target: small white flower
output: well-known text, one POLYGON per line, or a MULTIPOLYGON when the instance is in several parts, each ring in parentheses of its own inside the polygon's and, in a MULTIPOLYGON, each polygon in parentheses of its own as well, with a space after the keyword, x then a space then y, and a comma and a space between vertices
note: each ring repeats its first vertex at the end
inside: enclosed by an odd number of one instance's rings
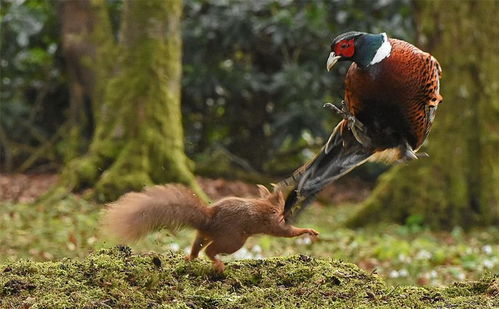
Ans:
POLYGON ((494 261, 489 259, 487 259, 483 261, 483 266, 486 268, 490 269, 494 267, 495 265, 494 261))
POLYGON ((421 250, 417 253, 416 258, 422 260, 426 260, 432 258, 432 253, 426 250, 421 250))
POLYGON ((169 246, 169 249, 175 252, 179 251, 180 249, 180 248, 179 244, 175 243, 171 243, 169 246))
POLYGON ((489 245, 485 245, 482 247, 482 251, 486 254, 490 255, 492 252, 492 247, 489 245))
POLYGON ((391 278, 398 278, 400 275, 398 271, 394 270, 390 271, 390 272, 388 276, 391 278))
POLYGON ((466 278, 464 273, 463 272, 459 272, 455 275, 457 279, 461 281, 465 280, 465 278, 466 278))
POLYGON ((304 238, 303 239, 303 243, 306 245, 308 245, 312 243, 312 242, 311 238, 307 237, 306 237, 304 238))
POLYGON ((260 253, 262 252, 262 248, 258 245, 254 245, 252 248, 252 251, 255 253, 260 253))
POLYGON ((409 274, 407 270, 405 269, 401 269, 399 272, 400 277, 407 277, 409 274))
POLYGON ((401 254, 398 255, 398 260, 402 262, 406 263, 410 262, 411 259, 406 255, 401 253, 401 254))
POLYGON ((310 242, 312 242, 310 238, 306 237, 301 237, 296 239, 296 244, 299 245, 307 245, 312 243, 310 242))
POLYGON ((429 274, 430 278, 437 278, 438 274, 435 270, 432 270, 429 274))
POLYGON ((234 253, 233 257, 236 259, 249 259, 253 258, 253 254, 245 247, 243 247, 235 253, 234 253))

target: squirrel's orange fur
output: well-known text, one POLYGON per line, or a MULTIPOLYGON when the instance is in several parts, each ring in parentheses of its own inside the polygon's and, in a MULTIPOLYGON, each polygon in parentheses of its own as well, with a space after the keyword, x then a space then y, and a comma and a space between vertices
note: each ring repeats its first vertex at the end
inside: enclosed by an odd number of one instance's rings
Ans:
POLYGON ((306 234, 316 237, 319 233, 312 229, 298 228, 285 223, 284 216, 284 199, 281 192, 272 193, 262 185, 258 185, 260 198, 244 198, 230 197, 219 200, 209 207, 190 190, 182 185, 169 185, 148 187, 142 192, 133 192, 125 194, 118 200, 109 204, 103 219, 103 225, 107 234, 126 242, 134 241, 155 230, 163 228, 174 231, 186 225, 196 229, 197 235, 192 246, 191 252, 187 259, 191 260, 197 257, 200 250, 206 247, 206 254, 212 261, 215 269, 221 273, 224 269, 224 263, 215 257, 218 253, 231 254, 241 248, 249 236, 256 234, 266 234, 282 237, 293 237, 306 234))

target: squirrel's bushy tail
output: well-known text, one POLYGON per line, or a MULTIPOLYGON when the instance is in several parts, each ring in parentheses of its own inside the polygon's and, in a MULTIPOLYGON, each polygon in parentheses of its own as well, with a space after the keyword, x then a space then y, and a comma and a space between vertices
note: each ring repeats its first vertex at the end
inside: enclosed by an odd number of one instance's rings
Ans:
POLYGON ((170 185, 156 186, 150 187, 141 192, 131 192, 124 195, 114 202, 107 205, 107 209, 103 218, 103 225, 104 233, 125 242, 135 241, 153 231, 165 228, 173 232, 186 225, 198 229, 203 229, 209 222, 210 218, 209 213, 209 209, 205 203, 201 200, 189 189, 181 185, 170 185))

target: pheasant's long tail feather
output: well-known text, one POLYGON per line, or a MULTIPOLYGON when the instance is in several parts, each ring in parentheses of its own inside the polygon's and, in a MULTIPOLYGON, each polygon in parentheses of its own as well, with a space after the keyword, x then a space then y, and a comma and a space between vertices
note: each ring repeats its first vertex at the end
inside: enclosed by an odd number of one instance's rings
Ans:
POLYGON ((346 122, 342 121, 335 129, 332 134, 327 143, 313 160, 306 164, 295 172, 292 177, 285 179, 286 183, 281 182, 279 185, 289 185, 290 179, 294 180, 295 187, 288 196, 285 203, 285 210, 286 218, 290 218, 294 217, 313 201, 316 194, 320 192, 326 185, 346 174, 354 168, 364 163, 374 152, 374 150, 359 143, 350 130, 346 126, 346 122), (297 209, 296 205, 302 202, 301 208, 297 209))

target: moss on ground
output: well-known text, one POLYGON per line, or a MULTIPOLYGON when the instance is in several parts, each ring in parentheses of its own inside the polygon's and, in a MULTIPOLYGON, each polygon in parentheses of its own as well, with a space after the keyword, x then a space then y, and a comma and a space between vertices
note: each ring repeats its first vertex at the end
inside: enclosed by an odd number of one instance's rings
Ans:
POLYGON ((0 308, 200 308, 259 308, 263 307, 282 308, 315 308, 319 307, 342 308, 492 308, 499 305, 498 283, 499 277, 488 277, 476 282, 454 284, 445 288, 393 287, 385 284, 377 275, 364 272, 355 265, 329 259, 320 259, 299 255, 289 257, 258 260, 246 260, 228 263, 226 271, 222 276, 211 271, 211 263, 204 259, 186 263, 182 256, 175 253, 133 255, 128 247, 116 247, 97 252, 84 259, 66 259, 59 262, 34 262, 23 260, 8 264, 0 265, 0 308))

